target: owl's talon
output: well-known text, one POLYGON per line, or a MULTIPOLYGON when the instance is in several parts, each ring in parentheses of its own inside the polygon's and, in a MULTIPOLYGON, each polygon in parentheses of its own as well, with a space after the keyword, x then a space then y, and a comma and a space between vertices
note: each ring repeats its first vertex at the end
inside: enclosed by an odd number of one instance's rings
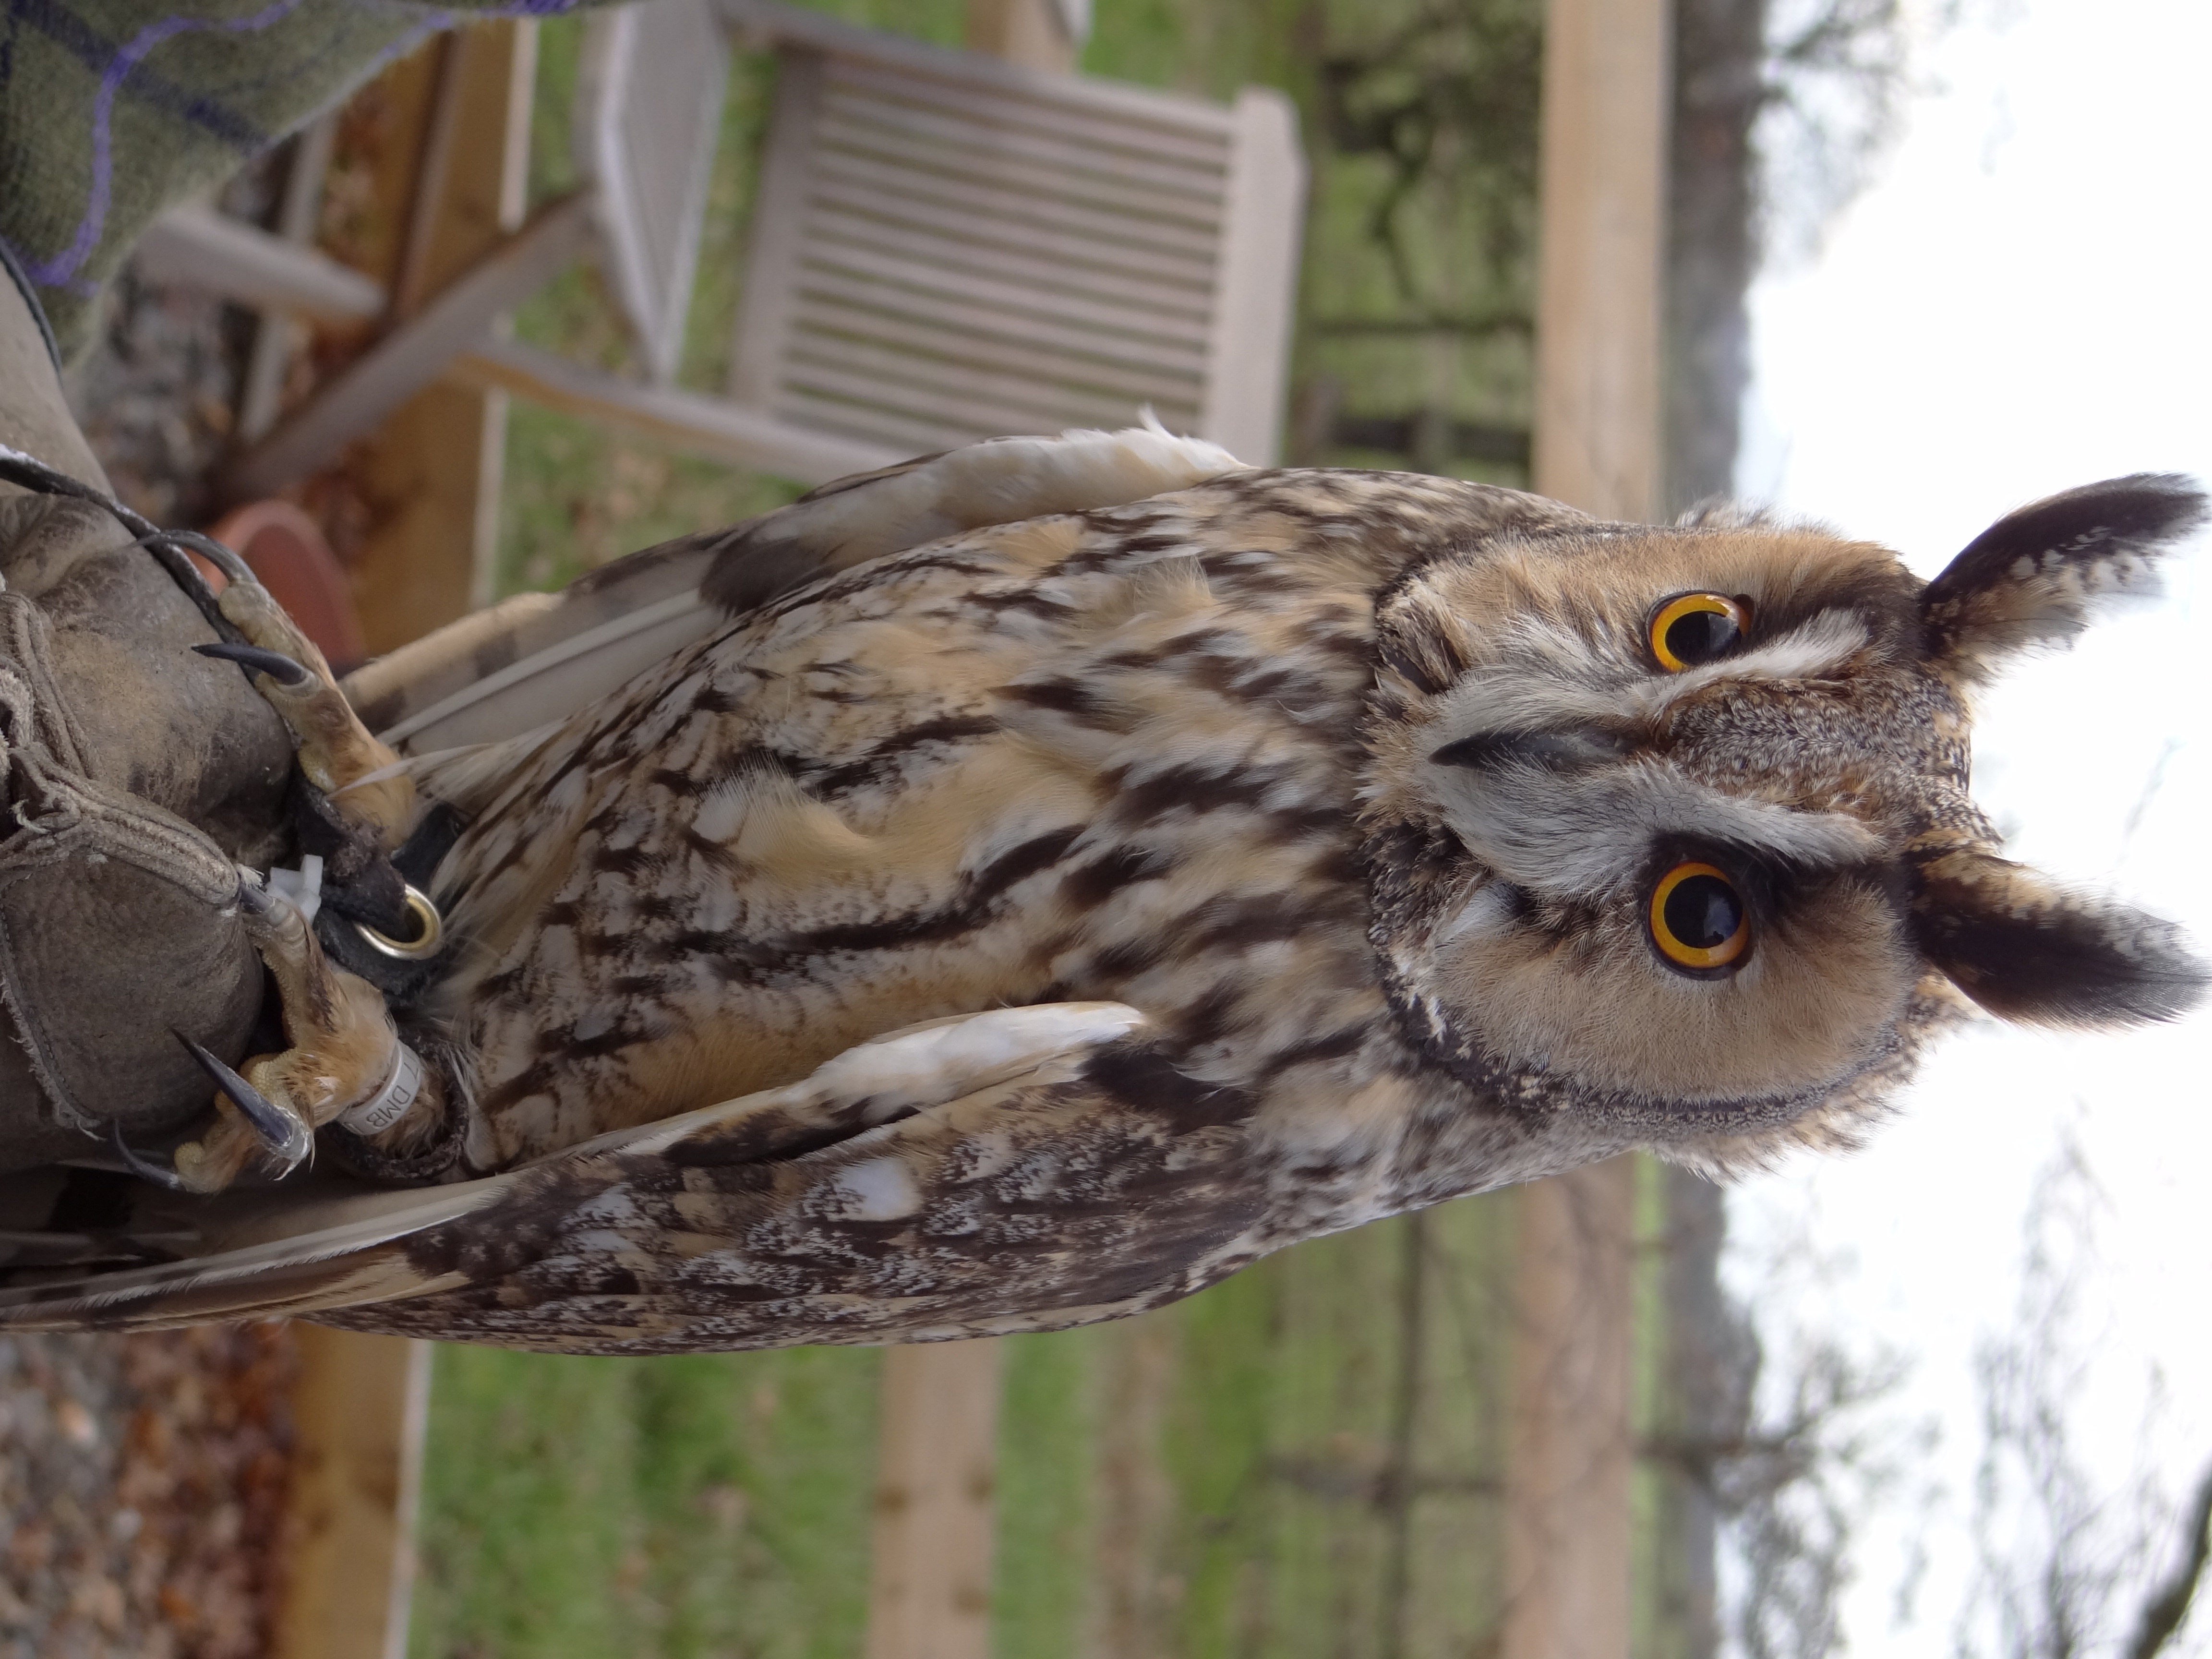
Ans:
POLYGON ((278 902, 291 902, 263 877, 241 866, 237 900, 242 909, 258 922, 268 919, 278 902))
POLYGON ((307 1158, 313 1146, 313 1127, 297 1112, 271 1102, 245 1079, 207 1049, 179 1031, 174 1033, 192 1057, 233 1104, 249 1127, 258 1137, 269 1158, 277 1164, 278 1176, 289 1175, 307 1158))
POLYGON ((130 1172, 138 1177, 176 1192, 188 1192, 193 1189, 173 1169, 166 1168, 144 1158, 131 1148, 125 1139, 120 1121, 112 1124, 111 1139, 117 1155, 130 1172))
POLYGON ((241 556, 226 544, 202 532, 186 530, 163 530, 135 538, 137 545, 161 543, 185 548, 200 555, 221 571, 228 584, 261 589, 264 585, 241 556))
POLYGON ((289 690, 306 687, 314 677, 309 670, 298 662, 279 652, 251 645, 219 642, 193 646, 192 650, 203 656, 236 662, 258 673, 266 674, 289 690))

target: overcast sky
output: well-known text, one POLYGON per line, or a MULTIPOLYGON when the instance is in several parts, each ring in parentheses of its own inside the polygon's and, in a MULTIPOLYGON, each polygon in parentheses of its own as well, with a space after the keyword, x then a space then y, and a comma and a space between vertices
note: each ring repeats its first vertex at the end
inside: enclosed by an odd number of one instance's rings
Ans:
MULTIPOLYGON (((1995 516, 2043 493, 2124 471, 2175 469, 2212 478, 2212 4, 2203 0, 2027 0, 1923 42, 1904 137, 1811 261, 1763 279, 1753 295, 1756 380, 1738 486, 1745 494, 1891 544, 1927 575, 1995 516)), ((1852 1652, 1950 1656, 1972 1559, 1966 1540, 1980 1438, 1972 1357, 2013 1318, 2027 1194, 2070 1132, 2095 1174, 2098 1261, 2085 1287, 2079 1342, 2093 1360, 2069 1423, 2090 1468, 2117 1487, 2146 1456, 2178 1495, 2212 1451, 2212 1018, 2146 1035, 2063 1040, 1990 1027, 1950 1044, 1867 1153, 1748 1182, 1733 1200, 1732 1275, 1755 1288, 1778 1243, 1805 1233, 1844 1268, 1824 1289, 1770 1300, 1770 1332, 1807 1320, 1918 1355, 1897 1413, 1936 1418, 1942 1440, 1915 1474, 1942 1492, 1924 1516, 1899 1504, 1868 1540, 1847 1612, 1852 1652), (1908 1618, 1895 1605, 1918 1542, 1928 1553, 1908 1618)), ((1976 733, 1976 790, 2024 859, 2081 883, 2117 889, 2212 935, 2212 578, 2185 570, 2161 608, 2109 623, 2072 653, 2027 665, 1984 708, 1976 733)), ((2212 1656, 2212 1609, 2201 1608, 2175 1652, 2212 1656)))

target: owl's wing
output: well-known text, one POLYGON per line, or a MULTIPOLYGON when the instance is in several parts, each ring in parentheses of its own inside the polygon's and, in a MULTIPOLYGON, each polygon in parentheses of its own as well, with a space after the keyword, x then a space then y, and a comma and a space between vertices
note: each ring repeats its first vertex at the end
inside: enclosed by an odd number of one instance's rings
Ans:
POLYGON ((1113 432, 1079 430, 1052 437, 999 438, 824 484, 791 505, 734 527, 716 549, 702 590, 711 601, 736 614, 809 580, 963 532, 1042 517, 1117 507, 1194 486, 1244 465, 1217 444, 1170 434, 1156 422, 1113 432))
POLYGON ((1223 448, 1203 441, 1174 436, 1155 424, 1117 432, 1073 431, 1057 437, 997 439, 827 483, 787 507, 738 525, 700 532, 628 556, 588 574, 557 594, 523 594, 474 614, 356 671, 343 687, 367 726, 402 754, 416 755, 511 738, 563 718, 746 611, 816 578, 959 532, 1050 515, 1118 506, 1188 487, 1243 466, 1223 448))
POLYGON ((717 544, 732 532, 725 528, 642 550, 589 573, 558 593, 524 593, 471 614, 356 669, 341 685, 365 725, 402 754, 415 755, 512 738, 568 715, 723 625, 726 619, 700 598, 699 586, 717 544))
POLYGON ((149 1214, 143 1249, 175 1249, 180 1223, 205 1241, 198 1253, 146 1265, 18 1268, 0 1294, 0 1324, 32 1328, 126 1328, 294 1313, 367 1330, 571 1352, 654 1352, 949 1336, 1068 1325, 1130 1312, 1197 1289, 1243 1264, 1262 1200, 1243 1166, 1245 1097, 1194 1084, 1166 1063, 1137 1011, 1115 1004, 1060 1004, 979 1013, 916 1028, 848 1049, 803 1082, 597 1139, 522 1170, 472 1183, 334 1200, 269 1193, 209 1201, 198 1223, 173 1204, 149 1214))

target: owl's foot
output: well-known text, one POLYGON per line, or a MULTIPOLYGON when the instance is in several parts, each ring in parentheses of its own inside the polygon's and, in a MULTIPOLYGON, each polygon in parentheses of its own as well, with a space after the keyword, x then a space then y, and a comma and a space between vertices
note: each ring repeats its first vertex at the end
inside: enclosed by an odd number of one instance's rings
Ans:
POLYGON ((258 582, 232 580, 218 599, 223 615, 246 635, 246 645, 214 644, 195 647, 203 654, 235 661, 252 672, 255 687, 283 719, 294 737, 301 769, 349 823, 372 829, 386 850, 398 847, 414 823, 416 796, 411 779, 391 771, 398 757, 367 730, 339 688, 322 653, 258 582))
POLYGON ((272 1161, 282 1176, 307 1158, 314 1129, 337 1120, 379 1145, 406 1139, 439 1111, 439 1092, 416 1057, 402 1043, 379 992, 366 981, 331 964, 299 909, 274 890, 246 883, 240 898, 249 936, 276 981, 288 1046, 282 1053, 256 1056, 234 1072, 197 1045, 187 1044, 219 1088, 216 1123, 199 1139, 179 1146, 174 1155, 174 1179, 125 1149, 125 1162, 141 1174, 198 1194, 220 1193, 258 1161, 272 1161))

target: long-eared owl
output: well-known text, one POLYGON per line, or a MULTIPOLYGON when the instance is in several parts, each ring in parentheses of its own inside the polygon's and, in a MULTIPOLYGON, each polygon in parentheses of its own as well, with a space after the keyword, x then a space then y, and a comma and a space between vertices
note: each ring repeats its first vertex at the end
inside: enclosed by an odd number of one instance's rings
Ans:
POLYGON ((133 1323, 292 1310, 363 1328, 574 1350, 635 1352, 1044 1329, 1133 1312, 1191 1291, 1296 1239, 1639 1148, 1714 1174, 1861 1137, 1933 1036, 1976 1005, 2003 1018, 2098 1026, 2173 1016, 2205 978, 2169 926, 2009 863, 1967 791, 1972 696, 2012 653, 2078 631, 2100 595, 2139 589, 2204 508, 2185 480, 2136 476, 2056 495, 2002 518, 1927 584, 1882 547, 1731 511, 1663 527, 1601 522, 1529 494, 1405 473, 1247 470, 1211 447, 1141 431, 990 443, 831 486, 769 518, 633 556, 564 595, 488 612, 356 677, 349 713, 313 650, 263 617, 264 685, 344 805, 398 847, 434 817, 450 827, 427 887, 448 944, 405 995, 386 996, 328 962, 285 900, 247 880, 292 1046, 247 1063, 214 1129, 176 1153, 185 1193, 143 1187, 132 1248, 13 1273, 0 1319, 133 1323), (252 1177, 266 1115, 303 1121, 325 1156, 282 1182, 252 1177), (685 636, 641 664, 594 647, 649 610, 685 636))

